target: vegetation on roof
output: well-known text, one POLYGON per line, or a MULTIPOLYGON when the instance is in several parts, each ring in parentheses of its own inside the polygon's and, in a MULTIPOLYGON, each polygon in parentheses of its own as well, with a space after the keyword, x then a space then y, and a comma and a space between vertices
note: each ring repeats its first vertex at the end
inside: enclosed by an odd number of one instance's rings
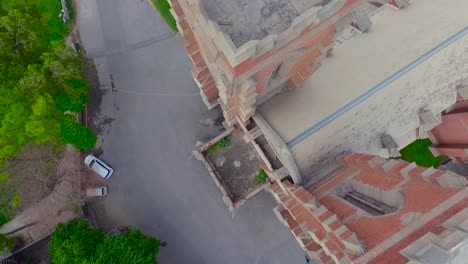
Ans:
POLYGON ((230 144, 230 142, 227 138, 223 138, 221 139, 210 147, 209 146, 208 153, 210 154, 214 154, 219 151, 219 150, 228 148, 230 144))
POLYGON ((413 142, 401 150, 400 153, 402 155, 402 159, 411 162, 415 162, 418 166, 427 167, 435 167, 439 166, 442 161, 443 157, 440 156, 436 157, 433 155, 429 148, 432 144, 429 139, 418 139, 413 142))
POLYGON ((258 173, 256 177, 257 182, 261 184, 261 183, 265 183, 268 179, 268 175, 267 174, 263 169, 259 169, 258 173))

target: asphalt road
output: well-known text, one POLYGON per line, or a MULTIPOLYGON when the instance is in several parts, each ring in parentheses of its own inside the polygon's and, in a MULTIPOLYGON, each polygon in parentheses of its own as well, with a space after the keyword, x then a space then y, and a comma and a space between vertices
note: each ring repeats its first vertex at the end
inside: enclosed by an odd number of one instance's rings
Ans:
POLYGON ((181 42, 174 37, 148 3, 142 0, 78 0, 78 24, 84 47, 88 55, 93 58, 97 68, 101 85, 100 91, 93 91, 92 105, 100 112, 93 118, 100 133, 97 154, 115 168, 115 175, 106 182, 110 192, 107 197, 92 203, 90 208, 97 221, 107 229, 115 225, 131 225, 168 243, 167 247, 162 248, 159 255, 160 263, 190 263, 239 264, 262 263, 302 264, 307 262, 303 252, 289 231, 275 218, 272 208, 276 205, 268 193, 261 193, 247 202, 241 209, 231 214, 223 202, 221 194, 200 162, 191 158, 191 152, 197 140, 204 140, 219 133, 220 127, 215 125, 216 111, 208 112, 202 102, 190 73, 191 65, 181 42))

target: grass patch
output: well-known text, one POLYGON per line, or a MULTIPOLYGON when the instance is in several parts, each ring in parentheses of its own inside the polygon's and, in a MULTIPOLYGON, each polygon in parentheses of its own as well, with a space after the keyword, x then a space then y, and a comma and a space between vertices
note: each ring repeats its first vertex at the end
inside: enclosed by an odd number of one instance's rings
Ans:
POLYGON ((401 150, 400 153, 402 155, 402 159, 409 162, 415 162, 418 166, 427 167, 435 167, 439 166, 442 161, 443 157, 439 156, 435 157, 430 150, 429 147, 433 143, 428 139, 418 139, 413 142, 401 150))
POLYGON ((230 143, 228 139, 227 138, 223 138, 211 146, 208 150, 209 155, 210 154, 214 154, 218 151, 225 148, 229 147, 230 143))
POLYGON ((259 169, 256 179, 258 183, 264 183, 268 180, 268 176, 266 172, 262 169, 259 169))
POLYGON ((169 4, 167 0, 152 0, 156 9, 160 15, 173 32, 178 32, 178 29, 176 25, 176 21, 175 19, 170 12, 171 7, 169 4))

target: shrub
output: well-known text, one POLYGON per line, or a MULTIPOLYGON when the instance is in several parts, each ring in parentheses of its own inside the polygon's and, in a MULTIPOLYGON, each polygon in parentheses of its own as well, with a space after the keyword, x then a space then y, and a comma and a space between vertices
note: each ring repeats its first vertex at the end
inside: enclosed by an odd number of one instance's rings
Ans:
POLYGON ((209 155, 210 154, 214 154, 218 151, 222 149, 228 148, 230 144, 229 140, 227 138, 223 138, 221 139, 210 147, 208 150, 209 155))
POLYGON ((10 217, 9 217, 3 213, 1 211, 3 211, 1 207, 0 206, 0 226, 1 226, 6 223, 10 220, 10 217))
POLYGON ((11 238, 7 238, 5 235, 1 234, 0 235, 0 256, 3 250, 4 252, 5 248, 6 250, 11 251, 14 249, 15 241, 15 240, 11 238))
POLYGON ((15 207, 19 205, 21 201, 20 196, 16 195, 14 197, 13 195, 12 202, 12 206, 15 207))
POLYGON ((97 139, 92 130, 77 122, 75 116, 67 114, 62 117, 61 124, 61 138, 64 143, 71 144, 78 149, 83 150, 90 150, 95 146, 97 139))
POLYGON ((259 169, 258 173, 256 178, 258 183, 264 183, 268 180, 268 176, 267 174, 263 169, 259 169))
POLYGON ((439 166, 442 161, 443 157, 440 156, 436 157, 433 155, 429 148, 433 143, 428 139, 418 139, 413 142, 401 150, 400 153, 402 155, 402 159, 411 162, 415 162, 418 166, 427 167, 435 167, 439 166))

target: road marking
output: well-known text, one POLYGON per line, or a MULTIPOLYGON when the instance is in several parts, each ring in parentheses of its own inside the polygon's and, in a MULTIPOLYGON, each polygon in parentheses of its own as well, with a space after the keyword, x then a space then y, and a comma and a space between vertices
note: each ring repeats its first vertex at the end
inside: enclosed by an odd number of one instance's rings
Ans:
POLYGON ((363 102, 368 98, 385 87, 410 71, 456 41, 468 33, 468 27, 466 27, 444 41, 421 56, 412 62, 393 74, 388 77, 379 83, 338 110, 317 123, 313 125, 287 143, 288 147, 292 148, 304 140, 348 111, 363 102))

